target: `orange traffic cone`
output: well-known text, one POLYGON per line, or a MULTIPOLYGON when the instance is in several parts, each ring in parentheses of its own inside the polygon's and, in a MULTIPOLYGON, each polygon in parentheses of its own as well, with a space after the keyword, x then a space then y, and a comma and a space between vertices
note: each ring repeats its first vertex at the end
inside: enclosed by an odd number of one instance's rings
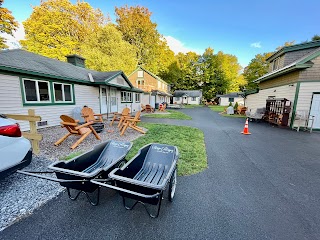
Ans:
POLYGON ((245 124, 244 129, 241 133, 245 135, 249 135, 252 133, 249 132, 248 123, 248 119, 247 117, 245 124))

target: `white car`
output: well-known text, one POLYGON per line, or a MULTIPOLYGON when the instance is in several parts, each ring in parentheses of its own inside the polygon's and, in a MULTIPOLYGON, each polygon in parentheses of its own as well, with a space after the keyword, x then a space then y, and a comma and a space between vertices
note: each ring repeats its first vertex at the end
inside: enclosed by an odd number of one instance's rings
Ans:
POLYGON ((30 141, 23 137, 22 136, 20 128, 18 124, 14 120, 6 118, 5 116, 0 114, 0 179, 1 179, 13 173, 17 170, 22 168, 30 164, 32 157, 32 150, 31 146, 30 141))

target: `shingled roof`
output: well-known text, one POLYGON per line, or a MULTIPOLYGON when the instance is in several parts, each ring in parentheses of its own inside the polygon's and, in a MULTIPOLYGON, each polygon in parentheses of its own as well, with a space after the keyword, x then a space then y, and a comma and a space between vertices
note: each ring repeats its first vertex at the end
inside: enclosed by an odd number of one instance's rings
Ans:
POLYGON ((184 96, 193 97, 202 97, 202 91, 200 90, 176 90, 173 94, 174 97, 180 97, 184 96))
POLYGON ((108 85, 108 82, 114 78, 120 75, 125 79, 134 92, 139 90, 135 89, 122 71, 101 72, 89 69, 76 66, 70 63, 61 61, 54 59, 46 57, 30 52, 20 49, 15 49, 13 50, 6 50, 0 51, 0 70, 11 72, 23 73, 38 76, 47 77, 55 79, 59 79, 69 81, 90 83, 91 84, 104 84, 108 85), (90 74, 91 74, 93 82, 90 79, 90 74))

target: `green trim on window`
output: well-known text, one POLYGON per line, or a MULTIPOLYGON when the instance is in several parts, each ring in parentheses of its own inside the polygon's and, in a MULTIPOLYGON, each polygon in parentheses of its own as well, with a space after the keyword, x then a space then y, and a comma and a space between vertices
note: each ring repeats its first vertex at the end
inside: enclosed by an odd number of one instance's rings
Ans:
POLYGON ((22 101, 23 106, 43 106, 62 105, 76 105, 75 98, 74 84, 69 82, 54 81, 46 80, 39 78, 35 78, 23 77, 19 76, 20 86, 22 101), (42 102, 30 103, 26 102, 25 99, 23 79, 37 80, 41 81, 45 81, 49 82, 49 89, 51 96, 51 100, 50 102, 46 102, 40 103, 42 102), (71 102, 54 102, 54 98, 53 83, 65 83, 71 85, 71 87, 73 95, 73 101, 71 102))
MULTIPOLYGON (((74 106, 76 103, 75 92, 75 88, 73 84, 72 83, 72 88, 73 102, 74 106)), ((99 96, 100 98, 100 95, 99 96)), ((100 101, 100 100, 99 99, 99 101, 100 101)))
POLYGON ((300 82, 298 82, 296 88, 295 96, 294 101, 291 120, 290 127, 292 130, 294 122, 295 118, 296 108, 298 100, 300 87, 300 82))

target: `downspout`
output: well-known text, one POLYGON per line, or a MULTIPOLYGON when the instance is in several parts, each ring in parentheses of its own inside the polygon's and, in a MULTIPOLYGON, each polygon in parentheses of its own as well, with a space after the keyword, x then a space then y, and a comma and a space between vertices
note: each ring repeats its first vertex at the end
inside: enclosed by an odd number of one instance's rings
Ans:
POLYGON ((111 94, 110 91, 110 87, 108 87, 109 91, 109 95, 107 97, 107 104, 108 102, 107 107, 107 118, 108 120, 109 109, 111 112, 111 107, 110 94, 111 94))
POLYGON ((293 106, 292 112, 290 125, 290 129, 292 129, 294 124, 295 118, 296 108, 298 100, 299 93, 300 87, 300 82, 297 82, 296 90, 295 95, 293 106))

